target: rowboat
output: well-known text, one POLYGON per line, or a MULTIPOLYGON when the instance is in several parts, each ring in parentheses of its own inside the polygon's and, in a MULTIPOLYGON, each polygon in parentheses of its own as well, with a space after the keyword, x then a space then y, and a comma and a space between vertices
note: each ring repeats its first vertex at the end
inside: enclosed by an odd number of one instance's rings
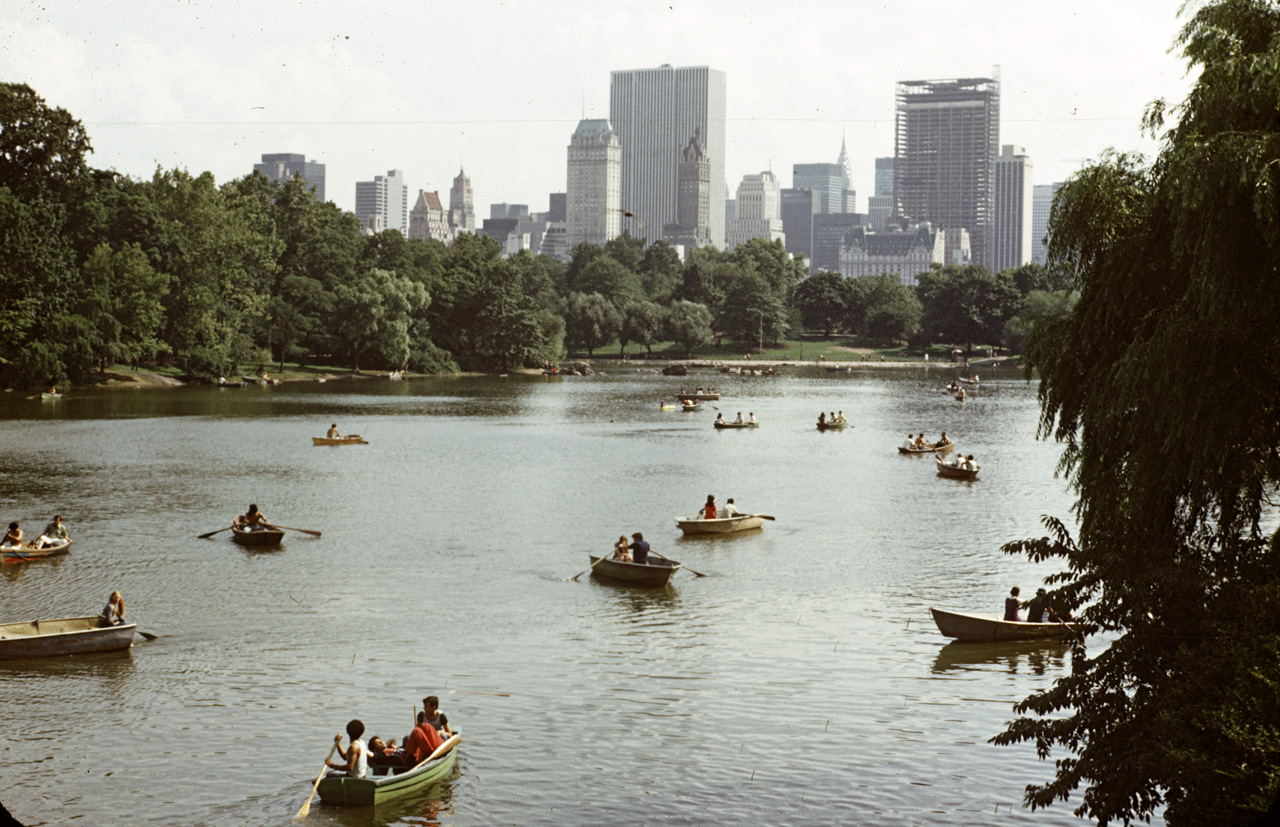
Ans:
POLYGON ((369 444, 359 435, 351 434, 335 438, 323 437, 312 437, 314 446, 326 445, 369 444))
POLYGON ((416 792, 429 785, 447 777, 456 766, 460 733, 456 732, 445 744, 453 744, 449 751, 431 761, 425 761, 414 768, 395 772, 386 768, 369 767, 369 775, 364 778, 350 778, 340 775, 325 777, 320 781, 317 791, 322 801, 331 804, 349 806, 372 806, 416 792))
POLYGON ((63 398, 63 394, 54 392, 55 393, 45 392, 41 394, 42 401, 52 401, 59 400, 63 398))
POLYGON ((714 422, 713 425, 716 429, 729 429, 754 428, 758 426, 758 422, 747 422, 714 422))
POLYGON ((952 452, 955 448, 955 442, 950 442, 941 446, 927 444, 924 448, 911 448, 909 449, 904 446, 898 446, 899 453, 904 454, 916 454, 935 453, 940 454, 952 452))
MULTIPOLYGON (((761 528, 765 517, 755 515, 718 516, 713 519, 704 519, 700 512, 676 517, 677 525, 685 535, 702 534, 722 534, 761 528)), ((722 508, 718 513, 722 515, 726 512, 722 508)))
POLYGON ((817 428, 819 431, 834 430, 840 430, 846 428, 848 424, 847 420, 838 420, 834 422, 826 421, 817 423, 817 428))
POLYGON ((47 620, 38 620, 0 625, 0 660, 6 660, 53 656, 96 653, 123 650, 131 647, 137 624, 99 627, 99 616, 47 620))
POLYGON ((702 393, 684 393, 676 394, 676 398, 680 400, 705 401, 716 401, 720 399, 720 394, 716 392, 706 392, 702 393))
POLYGON ((232 525, 233 540, 240 545, 253 548, 273 548, 279 546, 284 536, 284 531, 277 528, 253 530, 243 529, 236 525, 232 525))
POLYGON ((666 585, 677 570, 681 568, 681 564, 677 561, 651 556, 648 563, 644 564, 617 561, 607 557, 603 559, 593 555, 588 555, 593 566, 591 570, 593 576, 603 579, 640 587, 661 587, 666 585))
POLYGON ((972 480, 977 479, 980 468, 968 469, 964 469, 944 462, 940 456, 934 456, 939 474, 945 477, 957 479, 972 480))
POLYGON ((45 558, 69 553, 69 547, 72 541, 68 539, 57 541, 48 546, 38 549, 25 545, 0 547, 0 556, 5 561, 35 559, 45 558))
POLYGON ((691 404, 682 404, 681 407, 682 410, 688 412, 696 411, 701 409, 701 403, 695 402, 691 404))
POLYGON ((1069 624, 1060 622, 1035 622, 1005 621, 996 616, 967 614, 947 611, 930 607, 930 611, 936 624, 943 635, 965 641, 989 641, 1028 640, 1044 638, 1056 638, 1074 634, 1069 624))

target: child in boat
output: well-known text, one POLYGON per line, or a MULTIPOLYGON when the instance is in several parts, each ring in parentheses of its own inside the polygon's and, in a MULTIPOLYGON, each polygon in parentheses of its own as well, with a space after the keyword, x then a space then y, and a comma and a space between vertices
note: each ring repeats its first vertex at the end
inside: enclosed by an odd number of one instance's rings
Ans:
POLYGON ((629 548, 629 544, 625 535, 621 535, 619 539, 615 544, 613 558, 616 562, 632 562, 632 557, 629 548))
POLYGON ((437 730, 443 738, 447 739, 453 735, 447 716, 439 710, 439 701, 438 696, 431 695, 423 698, 424 713, 426 717, 426 722, 437 730))
POLYGON ((9 523, 8 531, 0 545, 6 547, 19 547, 22 543, 23 534, 17 521, 9 523))
POLYGON ((356 778, 363 778, 367 775, 369 754, 366 746, 360 739, 365 729, 364 724, 358 719, 353 719, 346 725, 346 731, 350 741, 348 748, 344 751, 341 745, 341 735, 335 735, 335 745, 338 753, 345 763, 339 765, 326 758, 326 766, 336 770, 344 771, 347 777, 356 778))

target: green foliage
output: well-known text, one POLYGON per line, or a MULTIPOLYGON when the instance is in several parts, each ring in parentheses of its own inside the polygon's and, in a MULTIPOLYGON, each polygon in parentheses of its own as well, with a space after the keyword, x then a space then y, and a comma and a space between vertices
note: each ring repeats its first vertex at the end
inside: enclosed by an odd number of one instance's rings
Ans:
POLYGON ((677 300, 672 303, 667 316, 667 329, 669 338, 685 348, 685 358, 689 358, 693 349, 710 342, 712 335, 712 315, 705 305, 682 300, 677 300))
POLYGON ((896 275, 883 275, 874 277, 851 279, 851 315, 855 330, 871 339, 890 342, 905 340, 919 330, 922 313, 921 305, 911 288, 903 284, 896 275))
POLYGON ((588 294, 598 293, 613 304, 615 308, 622 306, 629 302, 643 300, 644 294, 641 282, 636 273, 609 256, 599 256, 583 267, 575 281, 575 292, 588 294))
POLYGON ((1021 353, 1024 349, 1027 338, 1036 325, 1042 323, 1047 324, 1061 319, 1070 314, 1078 298, 1077 294, 1065 291, 1053 292, 1034 290, 1023 299, 1015 316, 1006 323, 1002 341, 1005 347, 1015 353, 1021 353))
POLYGON ((785 303, 767 279, 756 272, 753 267, 739 272, 727 286, 726 291, 715 318, 718 330, 743 344, 748 349, 762 349, 764 341, 776 341, 788 331, 789 317, 785 303))
POLYGON ((992 344, 998 342, 1006 322, 1015 312, 1021 297, 1008 271, 994 276, 978 265, 958 266, 950 265, 920 275, 917 280, 917 296, 923 308, 921 323, 925 333, 937 341, 992 344))
POLYGON ((586 294, 575 291, 566 298, 564 313, 566 337, 569 342, 587 348, 589 358, 593 355, 594 349, 610 342, 617 336, 621 326, 621 316, 610 301, 599 293, 586 294))
POLYGON ((661 336, 665 328, 667 314, 663 307, 653 302, 630 302, 623 309, 619 335, 620 349, 624 350, 627 343, 634 342, 645 346, 648 353, 652 353, 652 346, 661 336))
MULTIPOLYGON (((1275 493, 1280 477, 1275 431, 1280 414, 1280 209, 1276 179, 1280 164, 1280 7, 1263 0, 1220 0, 1197 7, 1178 40, 1197 80, 1151 167, 1132 156, 1109 153, 1067 182, 1057 197, 1050 225, 1050 260, 1075 273, 1080 297, 1072 312, 1043 319, 1031 330, 1026 359, 1041 374, 1042 431, 1065 443, 1062 466, 1078 493, 1078 541, 1052 520, 1050 536, 1007 546, 1034 559, 1061 558, 1066 570, 1053 578, 1060 601, 1081 611, 1080 628, 1112 633, 1116 642, 1092 657, 1076 651, 1071 675, 1018 705, 1020 715, 996 743, 1033 742, 1043 758, 1062 748, 1052 781, 1028 788, 1026 800, 1034 809, 1065 798, 1082 785, 1086 788, 1076 812, 1104 823, 1147 818, 1163 806, 1168 825, 1247 824, 1256 820, 1280 787, 1280 537, 1266 538, 1276 523, 1275 493)), ((1162 127, 1164 105, 1157 101, 1145 119, 1153 133, 1162 127)))
POLYGON ((14 196, 28 202, 43 198, 62 205, 71 203, 87 172, 85 156, 92 151, 84 127, 63 109, 50 107, 26 84, 0 83, 0 163, 0 187, 8 188, 14 196))
POLYGON ((807 329, 820 330, 829 337, 834 330, 843 328, 848 325, 851 308, 851 280, 846 280, 840 273, 822 272, 808 277, 796 287, 793 297, 793 304, 800 312, 803 323, 807 329))
POLYGON ((411 344, 409 332, 414 315, 425 310, 430 300, 423 286, 405 276, 376 268, 359 276, 349 284, 338 285, 335 290, 336 309, 339 320, 338 333, 343 349, 358 370, 362 356, 371 355, 379 367, 396 368, 408 361, 411 344))

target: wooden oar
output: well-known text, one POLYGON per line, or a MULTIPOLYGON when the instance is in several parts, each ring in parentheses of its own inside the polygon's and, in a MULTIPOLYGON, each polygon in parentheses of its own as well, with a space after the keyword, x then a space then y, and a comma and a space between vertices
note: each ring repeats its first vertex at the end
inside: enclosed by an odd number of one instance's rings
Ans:
POLYGON ((754 515, 743 515, 767 520, 772 521, 776 521, 776 517, 768 515, 760 514, 754 515))
POLYGON ((197 539, 205 539, 221 533, 224 531, 230 530, 233 526, 230 526, 214 531, 199 535, 198 535, 197 539))
POLYGON ((312 799, 313 799, 320 783, 324 776, 325 772, 328 768, 328 762, 337 748, 338 744, 335 740, 334 744, 325 760, 325 764, 317 777, 311 793, 296 815, 294 816, 294 820, 299 820, 304 818, 308 815, 312 799))
POLYGON ((439 756, 447 752, 457 745, 460 741, 460 733, 457 733, 445 741, 430 755, 418 764, 417 767, 433 760, 439 756))
MULTIPOLYGON (((687 570, 699 577, 706 577, 710 575, 702 573, 696 571, 681 562, 678 566, 687 570)), ((675 562, 661 554, 651 550, 648 554, 670 562, 675 562)))
POLYGON ((583 574, 588 572, 610 555, 602 555, 586 569, 573 576, 570 580, 575 581, 583 574))
POLYGON ((135 633, 141 636, 148 641, 154 641, 158 636, 154 634, 135 629, 135 633))
POLYGON ((309 530, 284 526, 282 525, 274 524, 270 527, 299 532, 321 538, 322 534, 320 531, 309 530))

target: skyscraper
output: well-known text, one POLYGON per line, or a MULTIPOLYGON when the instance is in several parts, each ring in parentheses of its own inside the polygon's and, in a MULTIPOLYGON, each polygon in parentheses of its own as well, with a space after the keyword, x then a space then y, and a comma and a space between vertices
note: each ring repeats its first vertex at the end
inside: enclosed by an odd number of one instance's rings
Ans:
POLYGON ((854 211, 852 204, 846 201, 853 196, 843 163, 802 163, 793 165, 793 174, 792 189, 811 189, 819 199, 819 212, 823 214, 836 214, 854 211))
POLYGON ((726 74, 708 67, 675 67, 664 65, 655 69, 620 70, 611 73, 610 100, 610 121, 620 141, 622 153, 621 208, 635 217, 622 227, 637 237, 659 240, 666 225, 677 223, 679 168, 688 137, 698 131, 710 163, 710 243, 723 247, 725 237, 724 214, 725 170, 726 74))
POLYGON ((787 252, 794 256, 804 255, 809 272, 813 272, 813 262, 814 218, 819 211, 819 197, 812 189, 781 189, 781 216, 787 252))
POLYGON ((728 235, 727 248, 732 249, 752 238, 762 238, 769 241, 785 239, 781 217, 780 183, 771 171, 765 171, 758 174, 746 174, 739 185, 735 200, 735 216, 728 235))
POLYGON ((449 210, 449 223, 455 239, 459 234, 466 232, 474 233, 476 229, 476 223, 472 190, 470 180, 461 168, 458 175, 454 180, 450 191, 449 210))
POLYGON ((449 227, 446 213, 441 203, 438 192, 428 192, 420 190, 414 207, 409 214, 409 226, 407 238, 436 240, 449 244, 452 240, 452 234, 449 227))
POLYGON ((990 269, 994 266, 992 235, 994 211, 994 164, 999 142, 999 81, 991 77, 942 80, 900 81, 896 87, 895 160, 895 210, 913 222, 929 222, 939 229, 964 228, 970 232, 974 262, 990 269))
POLYGON ((692 249, 711 245, 711 195, 710 176, 711 162, 696 130, 682 151, 678 174, 677 191, 677 221, 664 226, 663 237, 668 244, 692 249))
POLYGON ((1063 182, 1057 182, 1050 184, 1033 186, 1032 205, 1031 253, 1033 262, 1042 265, 1046 264, 1047 252, 1047 226, 1051 213, 1053 199, 1059 189, 1063 186, 1063 182))
POLYGON ((1031 261, 1032 233, 1032 163, 1022 146, 1004 145, 995 163, 995 212, 993 224, 994 246, 991 270, 997 272, 1009 268, 1019 267, 1031 261))
POLYGON ((621 150, 618 138, 607 119, 582 119, 571 137, 567 152, 568 159, 566 217, 568 242, 571 249, 582 243, 602 245, 621 234, 621 150))
POLYGON ((253 169, 274 181, 284 181, 298 174, 312 188, 317 201, 325 202, 325 164, 313 161, 307 162, 305 155, 289 153, 262 154, 262 163, 253 165, 253 169))
POLYGON ((868 218, 870 226, 875 230, 882 231, 887 228, 887 220, 893 212, 893 202, 894 158, 890 157, 875 158, 875 189, 874 194, 868 198, 868 218))
POLYGON ((395 229, 406 235, 408 231, 408 195, 402 172, 398 170, 389 170, 386 176, 375 176, 374 181, 356 182, 355 214, 367 228, 377 231, 379 224, 383 230, 395 229))

